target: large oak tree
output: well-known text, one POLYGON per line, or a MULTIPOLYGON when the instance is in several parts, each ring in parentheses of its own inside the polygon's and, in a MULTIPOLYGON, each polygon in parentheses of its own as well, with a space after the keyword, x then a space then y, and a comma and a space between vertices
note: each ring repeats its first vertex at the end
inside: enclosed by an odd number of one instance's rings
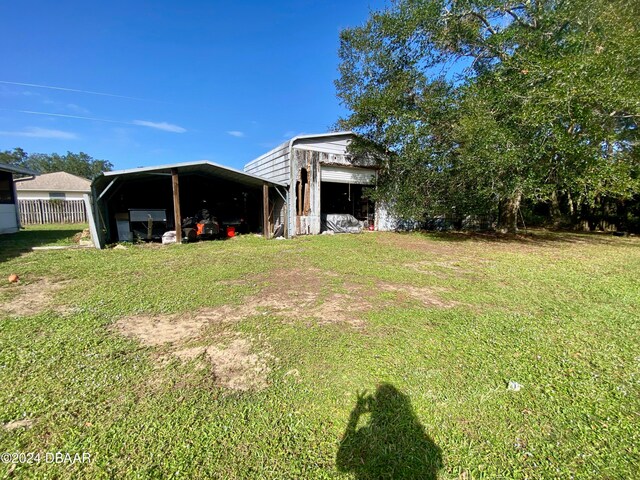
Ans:
POLYGON ((62 171, 86 178, 91 180, 100 173, 112 170, 113 166, 110 161, 95 159, 89 155, 83 152, 77 153, 67 152, 64 156, 56 153, 50 154, 43 154, 39 153, 31 154, 27 154, 22 148, 16 148, 12 151, 0 151, 0 163, 24 167, 37 172, 41 174, 62 171))
MULTIPOLYGON (((351 113, 340 121, 341 127, 354 129, 372 144, 380 145, 391 154, 380 156, 383 168, 376 196, 391 202, 397 215, 412 217, 438 213, 498 213, 500 228, 514 232, 522 199, 557 203, 560 197, 575 211, 605 198, 628 199, 639 193, 638 122, 640 118, 640 50, 636 44, 640 28, 640 3, 635 0, 530 0, 522 2, 489 0, 397 0, 385 11, 372 13, 366 25, 341 32, 340 77, 336 83, 339 97, 351 113)), ((369 149, 364 141, 354 148, 369 149)))

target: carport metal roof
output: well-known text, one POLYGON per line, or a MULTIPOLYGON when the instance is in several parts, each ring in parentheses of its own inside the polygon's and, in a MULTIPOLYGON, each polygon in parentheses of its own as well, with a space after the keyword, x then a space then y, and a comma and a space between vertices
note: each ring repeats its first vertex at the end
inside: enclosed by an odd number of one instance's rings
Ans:
POLYGON ((105 172, 96 177, 93 182, 93 186, 98 193, 110 182, 118 177, 139 178, 152 174, 170 174, 172 169, 177 169, 178 174, 197 174, 208 173, 227 180, 257 187, 261 187, 265 183, 269 185, 286 187, 284 184, 265 179, 261 177, 243 172, 232 168, 223 166, 206 160, 187 162, 154 166, 120 170, 105 172))
POLYGON ((39 174, 36 172, 26 168, 16 166, 0 163, 0 171, 8 172, 18 174, 34 176, 39 174))

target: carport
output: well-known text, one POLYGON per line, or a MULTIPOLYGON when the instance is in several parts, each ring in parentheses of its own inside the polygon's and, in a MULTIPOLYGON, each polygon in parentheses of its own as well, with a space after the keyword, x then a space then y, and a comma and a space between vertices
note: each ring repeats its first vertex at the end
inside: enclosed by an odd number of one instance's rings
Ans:
POLYGON ((92 184, 92 198, 90 215, 94 221, 91 226, 95 230, 100 249, 107 244, 131 239, 135 217, 141 215, 153 223, 154 232, 175 230, 178 243, 182 237, 181 226, 183 218, 188 217, 205 208, 223 224, 228 226, 241 225, 245 233, 260 233, 269 239, 275 229, 279 231, 280 217, 273 212, 286 211, 287 191, 285 185, 207 161, 199 161, 106 172, 95 178, 92 184))

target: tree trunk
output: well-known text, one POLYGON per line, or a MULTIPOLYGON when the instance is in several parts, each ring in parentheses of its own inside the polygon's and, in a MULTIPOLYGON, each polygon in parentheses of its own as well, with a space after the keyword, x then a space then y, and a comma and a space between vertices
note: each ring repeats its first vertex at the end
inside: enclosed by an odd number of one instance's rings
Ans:
POLYGON ((569 212, 570 217, 573 219, 575 214, 575 212, 573 200, 570 192, 567 192, 567 197, 569 212))
POLYGON ((591 208, 588 204, 584 203, 578 203, 577 216, 577 221, 575 225, 575 229, 580 231, 584 231, 586 232, 591 231, 591 208))
POLYGON ((552 223, 554 228, 559 228, 563 222, 561 209, 558 191, 554 190, 551 195, 551 203, 550 214, 552 223))
POLYGON ((518 189, 512 196, 501 199, 499 206, 499 211, 498 230, 502 233, 517 234, 517 218, 522 196, 522 194, 518 189))

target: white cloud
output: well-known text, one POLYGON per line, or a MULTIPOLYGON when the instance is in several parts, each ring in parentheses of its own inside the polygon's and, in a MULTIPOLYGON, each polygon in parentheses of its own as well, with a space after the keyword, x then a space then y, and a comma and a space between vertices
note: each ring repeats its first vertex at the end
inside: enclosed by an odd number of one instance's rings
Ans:
POLYGON ((243 137, 245 136, 244 132, 240 131, 227 131, 227 134, 238 138, 243 137))
POLYGON ((72 103, 68 103, 67 105, 66 103, 66 108, 71 111, 78 114, 83 114, 85 115, 90 113, 91 112, 87 109, 76 104, 72 103))
POLYGON ((86 115, 92 113, 85 108, 73 103, 64 103, 48 99, 44 99, 42 104, 48 105, 69 111, 76 114, 81 115, 86 115))
POLYGON ((60 130, 39 128, 40 127, 28 127, 21 131, 0 131, 0 135, 7 136, 24 137, 37 138, 60 139, 67 140, 76 139, 77 135, 74 133, 60 130))
POLYGON ((177 125, 172 124, 165 122, 155 122, 140 120, 134 120, 132 123, 135 125, 143 126, 161 130, 169 132, 178 133, 183 133, 187 131, 186 129, 177 125))

